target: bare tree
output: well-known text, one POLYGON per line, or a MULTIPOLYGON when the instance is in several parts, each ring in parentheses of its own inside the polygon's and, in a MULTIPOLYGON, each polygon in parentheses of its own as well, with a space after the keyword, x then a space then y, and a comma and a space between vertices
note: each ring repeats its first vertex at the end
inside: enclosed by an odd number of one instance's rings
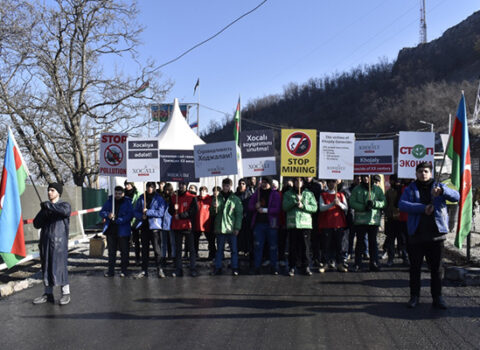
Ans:
POLYGON ((57 0, 50 6, 43 3, 24 0, 0 0, 0 114, 17 132, 30 160, 35 163, 35 175, 48 181, 72 181, 79 186, 91 186, 98 178, 98 145, 95 141, 101 131, 116 131, 127 132, 144 127, 148 120, 148 111, 146 107, 151 101, 161 100, 172 86, 167 80, 160 84, 160 74, 151 72, 155 62, 141 63, 137 51, 140 45, 139 37, 143 29, 135 20, 138 13, 135 1, 105 0, 57 0), (124 75, 114 62, 137 66, 135 77, 124 75))

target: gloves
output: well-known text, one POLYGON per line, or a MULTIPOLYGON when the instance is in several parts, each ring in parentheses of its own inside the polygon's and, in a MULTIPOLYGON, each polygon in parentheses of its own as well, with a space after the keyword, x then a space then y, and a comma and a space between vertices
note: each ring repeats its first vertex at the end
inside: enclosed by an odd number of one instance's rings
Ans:
POLYGON ((49 202, 42 202, 40 203, 41 209, 47 209, 47 203, 49 202))
POLYGON ((366 210, 369 211, 372 209, 373 209, 373 201, 369 200, 366 202, 366 210))

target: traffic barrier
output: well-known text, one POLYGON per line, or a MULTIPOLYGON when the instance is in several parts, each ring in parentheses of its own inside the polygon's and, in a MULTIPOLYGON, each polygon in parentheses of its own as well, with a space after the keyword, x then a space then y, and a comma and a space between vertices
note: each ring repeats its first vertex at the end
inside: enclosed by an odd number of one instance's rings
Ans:
MULTIPOLYGON (((100 211, 102 207, 93 208, 75 211, 71 213, 70 217, 76 216, 78 219, 78 223, 82 234, 82 238, 78 238, 73 240, 69 240, 68 245, 69 249, 81 243, 88 242, 90 237, 87 237, 84 230, 82 218, 82 215, 100 211)), ((27 255, 24 259, 20 260, 17 265, 27 262, 31 260, 39 258, 39 253, 37 252, 32 254, 27 255)), ((32 224, 34 219, 27 219, 23 220, 23 224, 32 224)), ((7 269, 7 265, 4 263, 0 265, 0 271, 7 269)), ((38 231, 40 236, 40 229, 39 231, 38 231)))

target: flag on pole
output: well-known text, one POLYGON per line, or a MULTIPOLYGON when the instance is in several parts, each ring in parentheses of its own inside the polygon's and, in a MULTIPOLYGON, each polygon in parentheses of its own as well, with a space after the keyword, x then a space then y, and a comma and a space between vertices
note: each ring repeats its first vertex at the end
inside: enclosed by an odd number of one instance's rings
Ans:
POLYGON ((143 83, 135 92, 136 93, 140 93, 145 91, 149 86, 149 81, 147 81, 143 83))
POLYGON ((22 211, 20 197, 24 191, 28 170, 12 132, 9 127, 4 163, 0 185, 0 255, 9 269, 17 264, 20 260, 26 256, 26 252, 24 236, 22 211))
POLYGON ((191 122, 189 126, 192 128, 194 128, 198 127, 198 121, 193 121, 195 122, 191 122))
POLYGON ((464 240, 470 233, 472 218, 472 189, 471 166, 470 150, 468 128, 465 100, 463 92, 458 108, 454 122, 450 141, 447 154, 452 160, 451 182, 458 190, 460 194, 457 229, 455 241, 455 246, 460 249, 464 240))
POLYGON ((194 87, 193 95, 195 95, 196 91, 196 90, 199 86, 199 78, 198 78, 196 83, 194 87))
POLYGON ((234 132, 234 138, 237 144, 238 144, 240 129, 240 116, 241 118, 240 111, 240 97, 239 97, 236 110, 234 117, 234 129, 233 134, 234 132))

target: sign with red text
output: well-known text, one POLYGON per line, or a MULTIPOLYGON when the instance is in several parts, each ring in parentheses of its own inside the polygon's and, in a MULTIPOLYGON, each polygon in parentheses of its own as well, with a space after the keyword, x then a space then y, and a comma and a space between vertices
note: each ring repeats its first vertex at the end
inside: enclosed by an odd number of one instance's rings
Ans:
POLYGON ((100 148, 99 171, 99 175, 106 176, 126 176, 126 154, 127 134, 123 133, 102 133, 100 137, 100 148))
POLYGON ((398 170, 398 178, 405 178, 416 179, 415 169, 418 164, 422 162, 430 162, 433 167, 434 161, 435 134, 431 132, 405 132, 401 131, 399 135, 398 170))

